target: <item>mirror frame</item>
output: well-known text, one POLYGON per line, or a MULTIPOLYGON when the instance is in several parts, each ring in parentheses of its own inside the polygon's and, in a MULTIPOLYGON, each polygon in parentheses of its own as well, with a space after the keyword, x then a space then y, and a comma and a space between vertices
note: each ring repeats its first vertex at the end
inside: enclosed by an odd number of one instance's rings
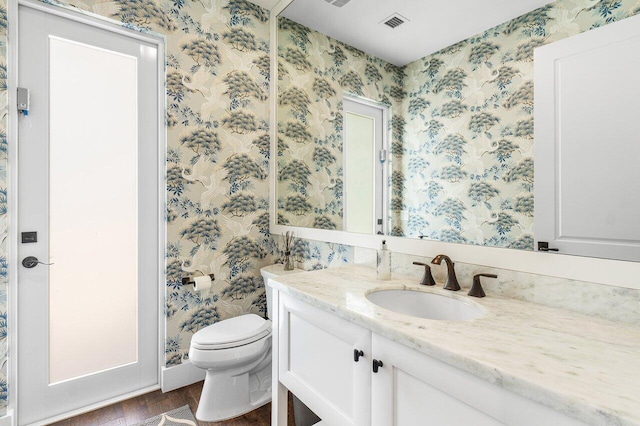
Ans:
POLYGON ((277 199, 276 195, 277 187, 277 92, 278 84, 277 71, 278 51, 277 47, 278 17, 294 0, 279 0, 270 11, 270 93, 269 105, 270 109, 270 128, 271 148, 269 170, 270 193, 269 198, 270 234, 282 235, 288 231, 294 232, 295 237, 323 242, 334 243, 377 250, 381 245, 381 241, 385 239, 390 250, 404 254, 429 257, 441 253, 445 253, 457 262, 540 275, 550 276, 640 290, 640 262, 623 261, 512 249, 407 238, 384 235, 372 235, 352 233, 336 230, 323 230, 276 224, 277 199))

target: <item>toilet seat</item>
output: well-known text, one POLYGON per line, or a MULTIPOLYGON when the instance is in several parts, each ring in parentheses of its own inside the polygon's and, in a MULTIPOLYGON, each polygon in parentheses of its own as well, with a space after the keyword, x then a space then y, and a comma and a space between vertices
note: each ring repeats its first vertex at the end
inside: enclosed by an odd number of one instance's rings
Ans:
POLYGON ((191 347, 195 349, 206 350, 213 350, 226 349, 246 345, 259 340, 271 334, 271 321, 254 314, 249 314, 232 318, 213 324, 202 329, 194 334, 191 340, 191 347))

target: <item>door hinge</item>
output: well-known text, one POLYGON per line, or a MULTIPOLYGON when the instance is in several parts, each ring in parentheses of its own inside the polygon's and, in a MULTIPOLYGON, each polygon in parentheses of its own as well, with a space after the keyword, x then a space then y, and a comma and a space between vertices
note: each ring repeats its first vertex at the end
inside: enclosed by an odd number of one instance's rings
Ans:
POLYGON ((381 163, 385 163, 387 159, 388 153, 386 149, 381 149, 379 153, 380 157, 380 159, 379 157, 381 163))

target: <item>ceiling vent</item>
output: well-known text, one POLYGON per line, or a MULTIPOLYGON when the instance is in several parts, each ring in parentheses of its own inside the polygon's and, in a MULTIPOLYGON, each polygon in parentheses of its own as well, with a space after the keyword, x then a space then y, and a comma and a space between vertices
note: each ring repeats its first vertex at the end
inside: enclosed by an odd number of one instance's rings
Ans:
POLYGON ((381 23, 393 29, 394 29, 408 21, 410 21, 408 19, 397 13, 394 13, 394 14, 383 20, 381 23))
POLYGON ((331 4, 337 7, 342 7, 346 4, 349 3, 350 0, 325 0, 326 2, 331 4))

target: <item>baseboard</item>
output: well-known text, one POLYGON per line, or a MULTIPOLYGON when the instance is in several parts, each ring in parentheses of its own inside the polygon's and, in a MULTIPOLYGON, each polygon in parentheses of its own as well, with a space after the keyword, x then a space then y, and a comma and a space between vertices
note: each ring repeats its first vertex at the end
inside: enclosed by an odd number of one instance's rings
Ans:
POLYGON ((0 426, 13 426, 14 424, 13 409, 8 409, 6 415, 0 417, 0 426))
POLYGON ((196 367, 187 360, 184 360, 181 364, 167 368, 163 366, 161 374, 161 388, 163 392, 167 392, 204 380, 205 376, 205 370, 196 367))
POLYGON ((122 395, 103 401, 83 407, 79 409, 58 415, 31 423, 26 426, 45 426, 54 423, 92 411, 129 399, 157 390, 160 387, 156 384, 151 386, 141 389, 122 395))

